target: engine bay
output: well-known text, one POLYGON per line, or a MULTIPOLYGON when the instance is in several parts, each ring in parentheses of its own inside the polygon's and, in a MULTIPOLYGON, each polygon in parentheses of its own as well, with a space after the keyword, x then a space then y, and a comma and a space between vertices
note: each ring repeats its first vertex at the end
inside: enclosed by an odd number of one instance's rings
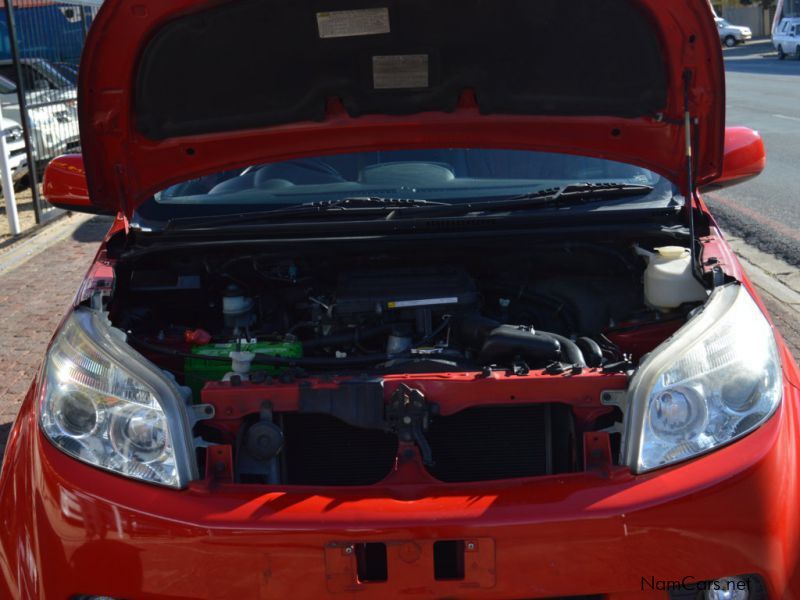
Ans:
POLYGON ((680 328, 697 302, 655 308, 644 292, 648 261, 637 245, 554 243, 518 250, 419 249, 411 254, 394 252, 313 254, 213 251, 160 255, 116 265, 115 291, 108 306, 111 323, 128 334, 129 343, 174 378, 185 394, 193 422, 199 462, 208 480, 272 485, 357 486, 396 483, 462 483, 526 478, 608 468, 618 465, 622 414, 616 399, 639 360, 680 328))

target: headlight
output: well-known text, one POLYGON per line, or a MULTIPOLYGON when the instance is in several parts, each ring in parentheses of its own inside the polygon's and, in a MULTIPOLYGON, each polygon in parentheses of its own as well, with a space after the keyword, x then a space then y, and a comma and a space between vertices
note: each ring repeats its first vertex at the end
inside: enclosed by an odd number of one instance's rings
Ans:
POLYGON ((634 472, 641 473, 702 454, 742 437, 760 426, 775 412, 781 400, 783 383, 777 347, 771 326, 743 286, 735 284, 716 289, 703 310, 645 360, 631 382, 628 398, 623 456, 634 472))
POLYGON ((121 340, 121 333, 111 328, 105 319, 93 311, 78 308, 68 319, 49 350, 45 365, 39 422, 45 435, 61 450, 77 459, 119 474, 153 483, 179 488, 197 476, 194 454, 187 435, 190 430, 186 408, 175 383, 121 340))

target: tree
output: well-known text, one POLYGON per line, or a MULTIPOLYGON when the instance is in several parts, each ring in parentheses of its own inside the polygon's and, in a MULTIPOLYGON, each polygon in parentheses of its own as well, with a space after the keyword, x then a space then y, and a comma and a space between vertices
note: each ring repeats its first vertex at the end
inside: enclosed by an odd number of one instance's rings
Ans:
POLYGON ((740 4, 744 5, 748 5, 759 4, 765 9, 771 8, 775 6, 776 2, 775 0, 739 0, 740 4))

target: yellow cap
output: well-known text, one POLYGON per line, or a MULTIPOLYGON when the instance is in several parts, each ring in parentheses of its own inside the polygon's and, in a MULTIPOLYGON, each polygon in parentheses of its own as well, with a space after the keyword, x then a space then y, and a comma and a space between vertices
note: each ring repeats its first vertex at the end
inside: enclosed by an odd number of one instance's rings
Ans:
POLYGON ((690 253, 690 250, 687 248, 675 246, 669 246, 665 247, 657 248, 655 250, 658 255, 668 260, 676 260, 684 258, 690 253))

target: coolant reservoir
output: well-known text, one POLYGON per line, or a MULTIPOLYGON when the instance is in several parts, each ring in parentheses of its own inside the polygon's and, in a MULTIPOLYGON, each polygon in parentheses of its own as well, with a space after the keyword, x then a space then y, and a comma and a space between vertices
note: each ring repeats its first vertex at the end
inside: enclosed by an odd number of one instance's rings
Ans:
POLYGON ((685 303, 698 302, 704 302, 708 296, 706 290, 694 276, 692 272, 692 262, 691 253, 688 248, 673 246, 656 248, 654 253, 646 253, 649 263, 645 272, 644 283, 645 297, 647 304, 658 310, 667 311, 678 307, 685 303))

